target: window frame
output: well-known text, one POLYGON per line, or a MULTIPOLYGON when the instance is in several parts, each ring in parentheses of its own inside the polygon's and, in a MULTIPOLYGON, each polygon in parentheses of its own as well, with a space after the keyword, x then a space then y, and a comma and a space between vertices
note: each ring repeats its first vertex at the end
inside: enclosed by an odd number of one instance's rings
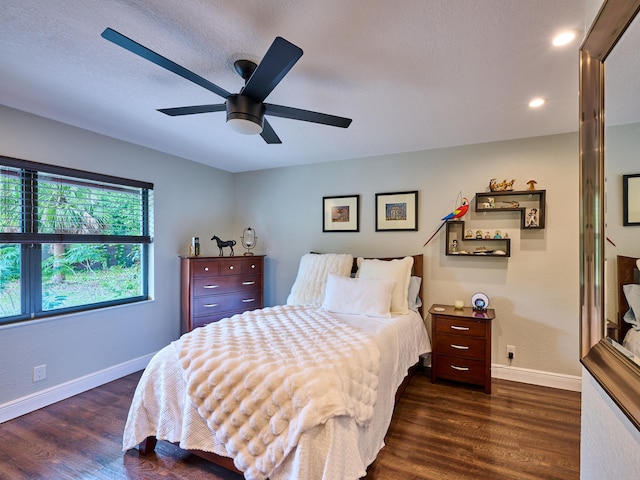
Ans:
POLYGON ((0 318, 0 325, 37 319, 81 311, 85 311, 148 300, 149 272, 149 246, 153 242, 152 231, 153 220, 152 215, 153 183, 36 162, 0 155, 0 167, 18 168, 23 186, 21 190, 20 213, 21 232, 0 232, 0 244, 20 244, 20 314, 0 318), (98 244, 102 245, 131 244, 140 246, 141 295, 49 310, 42 310, 42 245, 55 243, 74 244, 98 244), (141 235, 120 235, 68 233, 37 233, 35 226, 38 206, 36 179, 39 174, 58 175, 72 180, 94 182, 88 187, 100 189, 100 184, 104 185, 104 190, 113 190, 113 186, 119 186, 140 189, 141 225, 141 235), (25 187, 25 180, 33 184, 25 187), (27 197, 26 192, 32 194, 27 197))

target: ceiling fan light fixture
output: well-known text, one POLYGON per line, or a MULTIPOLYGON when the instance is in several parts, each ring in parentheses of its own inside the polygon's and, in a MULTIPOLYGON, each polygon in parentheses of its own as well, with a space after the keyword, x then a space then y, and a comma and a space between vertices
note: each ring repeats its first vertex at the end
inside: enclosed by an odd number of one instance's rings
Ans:
POLYGON ((242 134, 249 135, 257 135, 262 133, 263 127, 261 122, 256 119, 250 118, 236 118, 227 116, 227 124, 235 131, 242 134))
POLYGON ((236 132, 247 135, 256 135, 262 133, 263 127, 264 109, 264 105, 255 101, 248 97, 239 94, 229 95, 226 102, 227 118, 227 124, 236 132))

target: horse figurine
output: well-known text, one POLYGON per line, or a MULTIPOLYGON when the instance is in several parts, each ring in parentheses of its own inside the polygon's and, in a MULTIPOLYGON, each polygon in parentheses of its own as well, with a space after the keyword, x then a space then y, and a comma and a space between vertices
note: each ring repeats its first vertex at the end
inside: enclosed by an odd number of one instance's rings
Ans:
POLYGON ((235 240, 224 241, 222 240, 218 237, 214 235, 211 239, 212 240, 216 240, 218 248, 219 248, 219 255, 224 257, 224 253, 223 248, 228 247, 230 248, 230 256, 234 256, 234 252, 233 248, 236 244, 235 240))

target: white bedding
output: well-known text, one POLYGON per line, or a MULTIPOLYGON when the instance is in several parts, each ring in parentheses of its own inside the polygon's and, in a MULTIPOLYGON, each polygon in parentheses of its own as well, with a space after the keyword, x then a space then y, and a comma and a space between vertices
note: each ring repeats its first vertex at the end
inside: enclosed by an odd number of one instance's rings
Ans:
MULTIPOLYGON (((380 351, 379 378, 375 406, 369 422, 360 424, 351 416, 339 415, 328 419, 325 424, 306 430, 300 437, 297 445, 269 477, 273 480, 286 479, 356 479, 365 475, 367 466, 372 463, 381 448, 391 419, 395 394, 409 367, 415 363, 420 355, 431 350, 423 320, 415 311, 406 315, 395 315, 390 318, 375 318, 356 315, 333 314, 370 337, 380 351)), ((134 395, 123 437, 123 450, 133 448, 149 436, 155 436, 160 440, 178 442, 181 448, 207 451, 226 456, 226 447, 219 442, 188 397, 184 375, 174 345, 169 345, 160 351, 151 361, 144 373, 134 395)), ((303 307, 313 313, 314 310, 325 313, 320 307, 303 307)), ((302 307, 285 306, 280 308, 293 309, 302 307)))
POLYGON ((633 353, 636 358, 636 362, 640 361, 640 330, 636 330, 635 328, 630 328, 626 334, 622 344, 626 349, 633 353))

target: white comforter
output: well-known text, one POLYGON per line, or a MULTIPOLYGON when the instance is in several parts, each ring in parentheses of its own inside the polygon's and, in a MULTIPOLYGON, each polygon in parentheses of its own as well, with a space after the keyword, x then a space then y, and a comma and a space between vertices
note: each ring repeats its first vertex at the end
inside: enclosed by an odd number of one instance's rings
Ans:
MULTIPOLYGON (((431 351, 423 321, 417 313, 385 319, 346 315, 335 315, 348 325, 343 328, 349 330, 354 327, 368 338, 381 354, 379 365, 379 379, 373 414, 357 419, 352 415, 340 414, 326 418, 317 426, 310 426, 300 433, 297 444, 275 468, 269 476, 272 480, 301 478, 310 479, 355 479, 365 475, 366 470, 384 444, 383 440, 390 421, 393 408, 395 391, 403 379, 409 366, 415 363, 419 355, 431 351)), ((162 350, 153 358, 142 377, 133 399, 123 438, 123 448, 127 450, 134 447, 147 437, 153 435, 160 439, 179 443, 182 448, 208 451, 227 456, 228 450, 210 426, 216 427, 215 422, 208 425, 190 396, 176 346, 170 345, 162 350)), ((283 312, 303 311, 310 315, 317 314, 328 315, 320 308, 285 306, 283 312)), ((249 470, 248 476, 260 475, 249 470)))

